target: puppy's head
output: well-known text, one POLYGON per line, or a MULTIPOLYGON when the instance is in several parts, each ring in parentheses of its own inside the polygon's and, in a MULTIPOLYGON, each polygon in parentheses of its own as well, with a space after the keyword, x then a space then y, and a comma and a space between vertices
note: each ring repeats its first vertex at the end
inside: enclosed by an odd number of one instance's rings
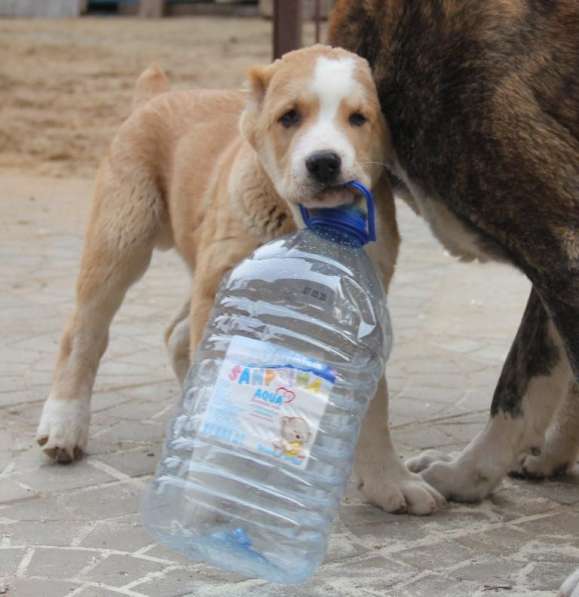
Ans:
POLYGON ((379 178, 388 155, 389 137, 368 63, 364 59, 342 49, 319 45, 289 53, 270 66, 253 68, 249 73, 249 100, 241 121, 242 133, 255 149, 264 168, 280 196, 294 208, 299 204, 309 207, 332 207, 353 202, 356 198, 351 190, 344 188, 344 184, 352 180, 358 180, 371 188, 379 178))

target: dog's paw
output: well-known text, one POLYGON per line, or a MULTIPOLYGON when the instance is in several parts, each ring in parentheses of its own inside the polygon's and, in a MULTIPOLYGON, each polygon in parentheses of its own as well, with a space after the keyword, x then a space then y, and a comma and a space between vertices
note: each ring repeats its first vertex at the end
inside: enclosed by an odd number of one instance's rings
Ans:
POLYGON ((370 469, 358 475, 359 482, 358 487, 361 492, 368 502, 390 513, 405 513, 422 516, 432 514, 445 506, 446 502, 443 496, 419 476, 408 471, 400 462, 399 466, 393 467, 385 471, 371 473, 370 469))
POLYGON ((69 400, 60 400, 49 397, 44 405, 36 436, 36 440, 48 457, 57 462, 63 464, 69 463, 82 456, 87 444, 90 419, 90 406, 88 401, 79 399, 69 400))
POLYGON ((558 597, 579 597, 579 568, 575 573, 570 576, 562 585, 558 594, 558 597))
POLYGON ((551 453, 544 449, 540 454, 525 454, 520 460, 518 467, 510 472, 511 477, 534 480, 562 477, 569 473, 574 464, 574 460, 566 456, 551 453))
POLYGON ((448 500, 463 502, 479 502, 488 496, 500 483, 508 469, 490 459, 481 461, 477 458, 473 458, 467 453, 454 458, 444 454, 440 459, 435 458, 436 452, 432 451, 412 461, 412 470, 419 470, 422 478, 448 500))
POLYGON ((418 456, 408 459, 406 463, 408 470, 414 473, 420 473, 436 462, 450 462, 454 459, 451 455, 435 450, 427 450, 418 456))

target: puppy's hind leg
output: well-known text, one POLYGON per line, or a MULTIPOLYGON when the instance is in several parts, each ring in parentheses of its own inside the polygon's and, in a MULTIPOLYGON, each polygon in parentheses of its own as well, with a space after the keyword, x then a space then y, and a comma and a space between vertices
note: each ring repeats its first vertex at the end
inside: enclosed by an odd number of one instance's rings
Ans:
POLYGON ((173 370, 181 386, 183 385, 187 373, 190 366, 190 330, 189 317, 191 310, 191 300, 188 299, 165 331, 165 341, 170 357, 173 370))
POLYGON ((128 289, 145 271, 149 264, 159 225, 161 199, 153 182, 143 175, 134 175, 131 167, 115 174, 109 163, 105 161, 99 175, 77 283, 76 306, 62 337, 51 389, 43 410, 37 433, 37 440, 47 455, 58 462, 65 463, 81 456, 87 444, 90 415, 90 399, 98 365, 107 345, 109 326, 128 289))

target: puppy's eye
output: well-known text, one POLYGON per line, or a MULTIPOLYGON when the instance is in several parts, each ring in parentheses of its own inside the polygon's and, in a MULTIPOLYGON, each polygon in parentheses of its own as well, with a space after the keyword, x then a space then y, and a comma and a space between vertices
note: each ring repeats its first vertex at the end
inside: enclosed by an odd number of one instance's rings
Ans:
POLYGON ((367 119, 364 115, 359 112, 355 112, 351 114, 349 118, 349 122, 352 126, 356 127, 360 127, 364 125, 367 121, 367 119))
POLYGON ((295 109, 291 109, 285 113, 279 118, 279 122, 286 128, 290 128, 296 126, 300 123, 301 117, 300 113, 295 109))

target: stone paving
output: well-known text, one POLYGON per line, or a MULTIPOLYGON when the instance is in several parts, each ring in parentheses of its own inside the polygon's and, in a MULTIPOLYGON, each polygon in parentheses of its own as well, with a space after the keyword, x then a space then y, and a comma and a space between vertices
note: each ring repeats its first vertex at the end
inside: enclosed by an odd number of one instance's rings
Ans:
MULTIPOLYGON (((70 308, 91 184, 83 180, 24 179, 5 176, 0 177, 0 330, 0 594, 15 597, 125 597, 320 596, 461 597, 495 595, 542 597, 554 595, 563 578, 575 568, 579 559, 579 475, 560 482, 531 483, 506 480, 492 498, 475 507, 455 504, 427 519, 390 515, 364 504, 353 490, 346 497, 325 564, 314 580, 302 587, 285 588, 220 572, 185 560, 153 543, 141 526, 138 513, 141 491, 155 469, 166 419, 178 394, 162 344, 162 331, 187 290, 188 279, 175 254, 158 254, 147 276, 131 291, 113 326, 110 346, 102 364, 95 389, 89 456, 79 463, 64 467, 47 464, 33 439, 42 402, 47 393, 60 332, 70 308)), ((427 448, 460 449, 484 423, 493 387, 525 302, 529 284, 517 273, 502 266, 465 266, 446 256, 419 219, 401 204, 398 212, 404 239, 402 253, 390 300, 396 335, 395 352, 388 368, 394 438, 405 457, 427 448)))

